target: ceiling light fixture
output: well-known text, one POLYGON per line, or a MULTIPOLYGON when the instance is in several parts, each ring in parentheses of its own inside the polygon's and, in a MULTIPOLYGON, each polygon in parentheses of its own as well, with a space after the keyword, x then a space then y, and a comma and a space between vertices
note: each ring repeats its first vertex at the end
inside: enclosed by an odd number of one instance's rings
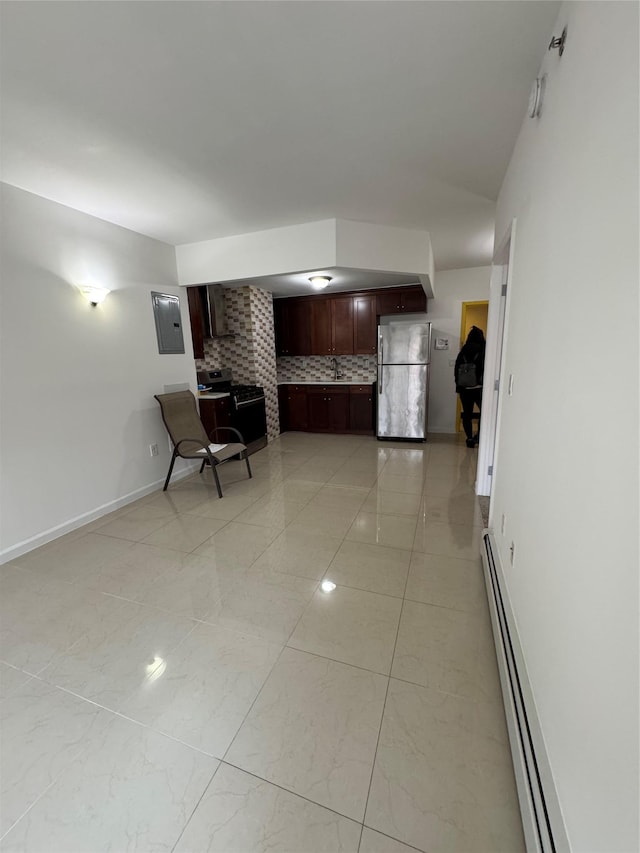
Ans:
POLYGON ((308 278, 314 289, 319 290, 326 288, 333 278, 329 276, 319 275, 315 275, 308 278))

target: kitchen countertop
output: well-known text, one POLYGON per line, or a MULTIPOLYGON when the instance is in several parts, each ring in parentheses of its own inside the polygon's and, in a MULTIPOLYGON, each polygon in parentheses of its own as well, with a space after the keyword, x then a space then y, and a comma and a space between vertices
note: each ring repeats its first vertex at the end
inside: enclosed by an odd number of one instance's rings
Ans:
POLYGON ((299 380, 289 380, 279 381, 278 385, 346 385, 372 385, 375 380, 366 381, 348 380, 335 380, 331 379, 321 380, 299 380))
POLYGON ((230 397, 230 392, 214 392, 198 391, 198 399, 206 399, 213 400, 227 397, 226 398, 230 397))

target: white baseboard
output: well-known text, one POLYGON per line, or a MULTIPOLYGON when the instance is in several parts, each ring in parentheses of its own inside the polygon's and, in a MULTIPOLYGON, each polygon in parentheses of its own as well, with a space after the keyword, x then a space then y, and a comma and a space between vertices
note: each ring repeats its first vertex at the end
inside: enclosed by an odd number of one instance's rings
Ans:
POLYGON ((570 847, 533 693, 500 559, 493 534, 490 530, 484 530, 482 541, 482 559, 507 723, 526 845, 528 853, 569 853, 570 847))
MULTIPOLYGON (((155 481, 114 500, 93 509, 14 545, 0 551, 0 565, 10 561, 43 545, 143 497, 157 490, 164 484, 165 476, 162 479, 155 481)), ((184 467, 173 474, 172 481, 180 480, 198 470, 198 463, 189 466, 185 463, 184 467)))

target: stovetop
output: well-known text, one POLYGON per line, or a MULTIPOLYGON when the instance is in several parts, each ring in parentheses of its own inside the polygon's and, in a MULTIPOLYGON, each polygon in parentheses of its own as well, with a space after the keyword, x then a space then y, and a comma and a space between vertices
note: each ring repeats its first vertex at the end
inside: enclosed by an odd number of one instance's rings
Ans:
POLYGON ((257 399, 264 396, 264 389, 260 386, 248 384, 239 384, 235 385, 231 385, 230 390, 232 396, 239 402, 244 402, 250 400, 257 399))

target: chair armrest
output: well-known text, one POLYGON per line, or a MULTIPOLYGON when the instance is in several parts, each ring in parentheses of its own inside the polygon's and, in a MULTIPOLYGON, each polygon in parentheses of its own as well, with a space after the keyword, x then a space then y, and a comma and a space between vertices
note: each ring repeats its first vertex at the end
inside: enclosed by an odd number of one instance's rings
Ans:
POLYGON ((237 429, 229 427, 219 427, 213 429, 210 434, 210 438, 213 438, 214 434, 223 431, 228 431, 234 433, 238 437, 241 444, 245 445, 244 439, 240 432, 237 429))

